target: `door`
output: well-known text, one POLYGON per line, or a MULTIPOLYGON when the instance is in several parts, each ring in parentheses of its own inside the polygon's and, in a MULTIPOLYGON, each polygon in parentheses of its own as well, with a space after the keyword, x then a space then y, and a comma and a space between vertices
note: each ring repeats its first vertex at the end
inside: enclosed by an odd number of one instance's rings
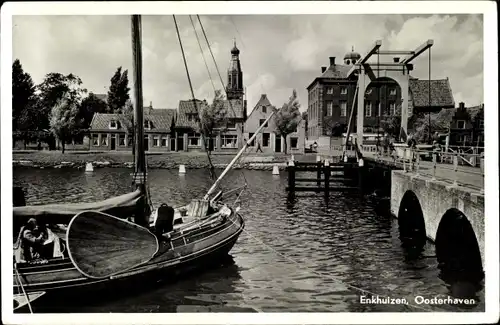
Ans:
POLYGON ((144 149, 145 153, 147 151, 149 151, 149 136, 145 136, 144 138, 143 147, 144 145, 144 149))
POLYGON ((113 134, 111 137, 111 142, 110 144, 111 150, 116 150, 116 135, 113 134))
POLYGON ((176 139, 177 138, 174 137, 170 138, 170 151, 176 151, 176 139))
POLYGON ((177 151, 183 151, 184 149, 184 138, 185 137, 181 136, 177 138, 177 151))
POLYGON ((280 152, 282 151, 281 146, 281 136, 277 136, 276 134, 275 139, 275 152, 280 152))

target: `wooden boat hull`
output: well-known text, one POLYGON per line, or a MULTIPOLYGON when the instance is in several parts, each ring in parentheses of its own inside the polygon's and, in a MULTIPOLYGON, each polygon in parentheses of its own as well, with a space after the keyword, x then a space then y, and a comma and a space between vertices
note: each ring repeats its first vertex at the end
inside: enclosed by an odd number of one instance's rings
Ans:
MULTIPOLYGON (((45 299, 55 293, 60 297, 76 294, 81 294, 82 291, 104 290, 123 286, 125 282, 134 281, 142 284, 151 280, 158 280, 158 277, 172 279, 188 270, 204 266, 205 262, 215 262, 220 257, 226 256, 233 247, 244 228, 244 220, 240 215, 234 213, 220 223, 212 226, 192 229, 185 233, 174 234, 170 240, 173 247, 162 253, 162 247, 159 254, 146 264, 105 279, 95 279, 87 278, 79 272, 68 258, 49 261, 47 264, 37 265, 17 264, 22 283, 26 292, 46 291, 45 299)), ((17 281, 14 281, 14 293, 20 293, 21 289, 17 281)), ((133 284, 126 287, 133 287, 133 284)))

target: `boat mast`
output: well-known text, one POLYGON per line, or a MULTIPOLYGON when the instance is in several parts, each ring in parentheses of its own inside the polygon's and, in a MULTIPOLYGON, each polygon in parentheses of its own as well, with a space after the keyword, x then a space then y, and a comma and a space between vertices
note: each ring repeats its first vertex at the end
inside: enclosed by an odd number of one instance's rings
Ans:
POLYGON ((143 201, 139 203, 139 210, 135 217, 136 223, 142 225, 148 225, 147 212, 148 212, 146 184, 146 162, 144 148, 144 132, 143 109, 142 82, 142 55, 141 32, 141 15, 131 15, 132 31, 133 72, 134 104, 134 137, 136 151, 135 154, 135 174, 134 179, 137 189, 139 189, 144 196, 143 201))
POLYGON ((238 160, 249 145, 249 144, 253 142, 256 137, 268 123, 271 119, 278 111, 279 110, 274 110, 265 121, 256 131, 254 135, 247 141, 243 147, 233 159, 221 174, 218 179, 217 179, 204 197, 203 200, 208 200, 209 196, 213 193, 222 180, 223 178, 232 167, 238 160))

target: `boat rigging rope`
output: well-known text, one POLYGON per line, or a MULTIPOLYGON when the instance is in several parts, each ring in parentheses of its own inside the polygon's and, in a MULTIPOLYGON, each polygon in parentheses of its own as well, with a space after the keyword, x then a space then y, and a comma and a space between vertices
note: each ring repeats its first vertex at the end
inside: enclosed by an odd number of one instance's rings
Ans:
MULTIPOLYGON (((390 299, 390 297, 386 295, 382 294, 377 294, 373 292, 369 291, 340 280, 333 276, 328 274, 324 274, 320 272, 311 269, 303 264, 300 263, 291 258, 275 249, 271 246, 267 244, 244 228, 242 231, 259 244, 266 248, 275 254, 290 262, 300 270, 306 270, 306 271, 321 277, 326 277, 337 283, 342 284, 353 290, 364 294, 368 294, 374 297, 381 297, 390 299)), ((406 305, 413 308, 431 312, 435 311, 433 309, 413 304, 407 303, 406 305)), ((256 216, 249 213, 248 215, 252 216, 253 218, 257 218, 256 216)), ((232 223, 236 225, 235 221, 229 219, 232 223)))
MULTIPOLYGON (((191 93, 194 107, 198 114, 199 115, 198 105, 197 105, 191 80, 184 51, 177 22, 175 15, 172 14, 174 22, 179 42, 187 75, 188 80, 191 93)), ((214 180, 217 178, 215 174, 215 169, 210 158, 210 154, 206 150, 208 159, 210 166, 209 170, 210 174, 210 177, 214 180)), ((203 136, 203 129, 200 118, 198 121, 200 134, 202 134, 202 142, 203 148, 207 149, 205 136, 203 136)))
POLYGON ((199 38, 191 15, 189 15, 190 20, 196 37, 204 63, 208 73, 209 78, 211 82, 212 87, 214 91, 214 95, 216 93, 216 89, 214 84, 213 79, 211 75, 210 70, 207 63, 199 38))
MULTIPOLYGON (((218 76, 227 98, 227 89, 222 78, 221 74, 216 61, 210 44, 208 40, 208 38, 202 23, 199 15, 197 15, 197 18, 203 34, 208 48, 214 63, 218 76)), ((228 104, 232 111, 234 117, 238 117, 234 110, 233 106, 230 100, 227 100, 228 104)), ((245 189, 248 182, 245 176, 245 175, 243 168, 241 172, 245 182, 245 189)))
POLYGON ((33 312, 29 298, 25 290, 20 277, 17 266, 17 262, 14 261, 14 270, 16 274, 17 280, 18 283, 21 288, 23 293, 25 297, 31 314, 33 314, 33 312))

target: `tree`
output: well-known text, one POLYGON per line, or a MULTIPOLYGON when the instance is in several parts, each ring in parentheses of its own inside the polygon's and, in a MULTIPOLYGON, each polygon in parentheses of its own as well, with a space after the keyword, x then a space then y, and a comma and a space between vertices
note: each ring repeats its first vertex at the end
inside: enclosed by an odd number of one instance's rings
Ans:
MULTIPOLYGON (((24 119, 29 116, 28 112, 33 106, 36 99, 35 91, 36 89, 35 85, 29 73, 24 71, 20 62, 17 58, 12 65, 12 125, 13 131, 20 129, 20 119, 24 119)), ((29 121, 21 121, 25 124, 29 121)))
POLYGON ((305 122, 306 138, 307 140, 308 136, 308 115, 307 111, 303 111, 305 112, 302 112, 302 120, 306 121, 305 122))
POLYGON ((56 103, 52 108, 49 121, 50 125, 50 129, 53 134, 61 141, 62 145, 62 152, 64 155, 65 149, 65 144, 68 139, 70 139, 73 133, 78 125, 78 117, 79 111, 77 103, 69 98, 63 98, 56 103))
POLYGON ((429 115, 426 114, 416 119, 414 126, 414 133, 413 135, 416 141, 422 143, 427 142, 431 137, 432 133, 437 132, 447 132, 450 126, 451 120, 455 111, 452 109, 443 109, 437 113, 430 113, 430 128, 429 127, 429 115), (431 134, 429 136, 429 130, 431 134))
POLYGON ((129 95, 128 78, 128 70, 124 70, 122 73, 122 68, 121 66, 117 68, 115 73, 111 79, 111 83, 109 88, 107 101, 108 103, 109 112, 114 113, 121 113, 125 107, 126 103, 130 99, 129 95))
POLYGON ((401 117, 399 116, 389 116, 380 119, 380 126, 384 131, 386 133, 390 136, 396 139, 398 139, 400 135, 401 123, 401 117))
POLYGON ((60 73, 50 73, 45 76, 44 81, 40 84, 37 87, 40 93, 40 104, 41 114, 39 122, 39 129, 47 129, 51 126, 49 121, 51 113, 51 109, 59 103, 63 99, 65 99, 76 104, 80 103, 83 96, 87 91, 87 90, 81 87, 82 81, 80 78, 72 74, 64 75, 60 73))
MULTIPOLYGON (((134 134, 134 111, 133 106, 130 100, 128 100, 125 105, 124 109, 123 110, 124 122, 124 126, 129 136, 130 137, 130 135, 134 134)), ((135 154, 135 141, 132 140, 132 152, 134 156, 135 154)), ((130 141, 130 138, 129 139, 128 141, 130 141)))
POLYGON ((96 96, 91 92, 87 97, 82 100, 79 107, 79 114, 78 118, 80 123, 80 127, 87 129, 89 128, 94 114, 97 113, 105 113, 107 110, 107 106, 106 102, 96 96))
POLYGON ((285 155, 287 152, 287 136, 291 133, 295 132, 299 123, 301 119, 301 114, 299 110, 300 106, 297 97, 297 93, 295 89, 294 89, 290 98, 288 102, 283 104, 282 108, 275 114, 274 118, 275 128, 276 126, 275 135, 282 136, 285 140, 284 145, 284 149, 285 155))
POLYGON ((216 131, 220 133, 224 131, 226 127, 227 117, 227 113, 225 107, 225 100, 221 90, 216 90, 214 98, 212 104, 208 105, 206 104, 202 105, 200 112, 200 116, 201 128, 200 133, 205 137, 206 141, 210 141, 207 139, 212 139, 216 132, 216 131))

